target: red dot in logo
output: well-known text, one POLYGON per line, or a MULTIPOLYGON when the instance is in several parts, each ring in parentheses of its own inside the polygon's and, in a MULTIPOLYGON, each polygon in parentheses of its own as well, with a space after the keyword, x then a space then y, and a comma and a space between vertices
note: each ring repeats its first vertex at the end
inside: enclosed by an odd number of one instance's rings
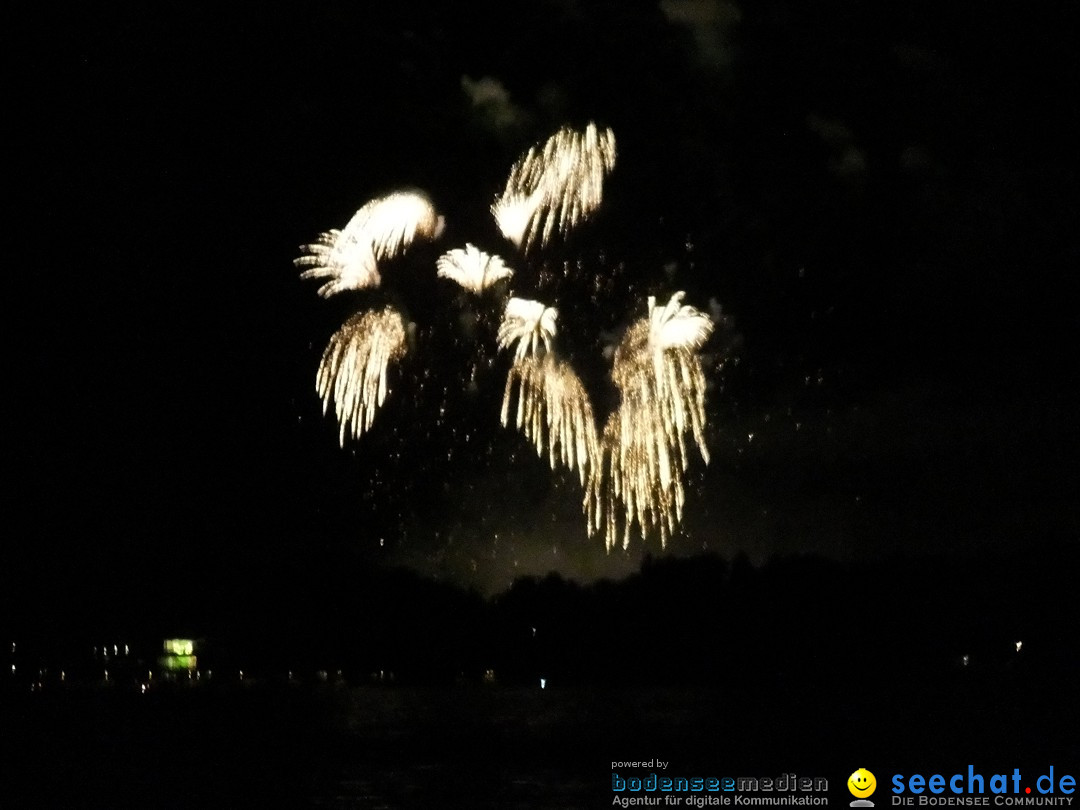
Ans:
POLYGON ((1025 793, 1029 794, 1031 793, 1031 789, 1030 787, 1026 787, 1025 789, 1025 793))

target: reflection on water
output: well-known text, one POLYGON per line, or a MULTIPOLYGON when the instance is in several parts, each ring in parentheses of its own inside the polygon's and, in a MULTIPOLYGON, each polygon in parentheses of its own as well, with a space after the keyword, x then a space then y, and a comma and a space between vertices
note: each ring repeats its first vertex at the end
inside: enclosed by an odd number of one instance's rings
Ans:
POLYGON ((314 790, 313 806, 335 810, 430 807, 435 800, 443 806, 507 808, 563 808, 584 806, 603 783, 604 772, 591 773, 589 757, 579 746, 586 738, 581 727, 593 713, 581 711, 580 695, 525 689, 391 689, 357 689, 349 693, 348 708, 338 719, 346 733, 336 751, 337 765, 314 790))
POLYGON ((466 807, 475 808, 569 808, 609 806, 611 761, 655 757, 670 761, 682 772, 830 773, 855 761, 940 762, 959 754, 1038 767, 1076 754, 1076 713, 1062 712, 1041 696, 1066 693, 1066 681, 1054 678, 973 680, 959 669, 947 678, 911 683, 899 691, 892 681, 849 680, 845 683, 760 678, 713 689, 448 687, 431 689, 330 686, 177 690, 143 693, 109 690, 0 693, 0 782, 3 807, 261 808, 272 807, 343 809, 466 807), (934 735, 926 735, 926 716, 935 717, 934 735))
POLYGON ((367 765, 355 763, 343 768, 340 776, 313 798, 313 806, 330 810, 395 810, 399 808, 430 807, 435 800, 444 805, 503 808, 514 810, 521 808, 560 810, 584 806, 602 778, 591 784, 580 778, 568 779, 559 771, 539 769, 504 774, 499 781, 475 784, 445 766, 424 763, 385 769, 373 775, 367 765))

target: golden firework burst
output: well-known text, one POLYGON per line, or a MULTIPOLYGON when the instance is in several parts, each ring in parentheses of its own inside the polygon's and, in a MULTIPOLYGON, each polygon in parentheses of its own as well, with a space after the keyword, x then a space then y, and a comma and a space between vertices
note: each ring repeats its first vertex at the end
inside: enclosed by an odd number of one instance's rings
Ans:
POLYGON ((378 261, 391 258, 408 248, 417 237, 433 239, 440 235, 444 226, 443 218, 437 214, 429 198, 419 192, 396 192, 370 201, 358 210, 343 230, 333 229, 320 235, 316 243, 300 246, 306 254, 294 260, 296 266, 309 268, 301 273, 301 279, 330 279, 318 289, 319 296, 328 297, 346 290, 356 290, 379 286, 381 279, 377 265, 378 261))
POLYGON ((620 407, 609 417, 602 434, 599 459, 589 477, 585 505, 590 534, 602 530, 609 550, 621 539, 624 549, 636 524, 643 538, 658 530, 663 546, 681 521, 685 494, 683 477, 689 463, 686 436, 691 435, 705 463, 710 459, 704 437, 705 415, 704 404, 705 378, 698 352, 714 329, 707 315, 681 303, 685 294, 678 292, 661 308, 650 297, 647 316, 632 325, 616 350, 611 377, 620 391, 620 407))
POLYGON ((325 350, 317 373, 316 389, 323 402, 324 414, 332 401, 339 426, 339 442, 343 447, 347 434, 356 440, 371 427, 377 410, 383 404, 388 392, 387 373, 390 363, 400 360, 406 353, 405 325, 399 312, 388 306, 382 309, 366 311, 352 316, 331 338, 325 350))
POLYGON ((546 450, 550 467, 554 470, 557 463, 577 472, 584 487, 587 475, 598 457, 599 447, 592 407, 586 390, 571 366, 553 354, 546 352, 541 356, 531 354, 515 359, 508 373, 501 410, 501 422, 505 427, 509 424, 511 403, 517 390, 516 426, 535 447, 539 456, 543 457, 546 450))
POLYGON ((512 167, 504 190, 492 206, 492 212, 503 235, 526 252, 535 244, 545 245, 556 230, 563 235, 598 208, 602 199, 603 179, 614 167, 616 155, 614 134, 611 129, 600 130, 590 122, 583 132, 565 126, 549 138, 541 148, 532 147, 512 167))

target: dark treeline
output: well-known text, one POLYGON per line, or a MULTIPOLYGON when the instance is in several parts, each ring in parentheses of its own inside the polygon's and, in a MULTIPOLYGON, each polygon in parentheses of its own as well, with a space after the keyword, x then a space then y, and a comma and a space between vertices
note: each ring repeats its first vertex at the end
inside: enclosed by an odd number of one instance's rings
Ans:
POLYGON ((128 669, 154 667, 164 637, 183 635, 199 639, 199 667, 232 678, 242 668, 253 678, 310 680, 322 676, 353 683, 436 684, 467 683, 577 685, 708 685, 750 682, 781 687, 790 682, 830 681, 848 673, 925 677, 952 672, 1059 671, 1076 666, 1080 621, 1075 610, 1076 550, 1054 548, 1044 552, 981 559, 940 556, 858 566, 811 557, 776 558, 756 568, 742 556, 729 561, 717 556, 647 559, 638 573, 626 579, 583 586, 558 576, 518 579, 509 590, 487 600, 475 593, 403 570, 327 572, 321 588, 300 588, 299 593, 320 595, 292 601, 285 595, 271 607, 158 625, 135 614, 114 626, 9 630, 23 672, 66 666, 75 677, 93 677, 101 667, 92 657, 105 646, 130 644, 128 669))

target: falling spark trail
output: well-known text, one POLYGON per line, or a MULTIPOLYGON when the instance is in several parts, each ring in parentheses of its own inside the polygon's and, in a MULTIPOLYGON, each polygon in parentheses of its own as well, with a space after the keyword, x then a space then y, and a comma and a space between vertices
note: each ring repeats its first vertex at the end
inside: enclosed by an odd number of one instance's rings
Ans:
POLYGON ((582 133, 565 126, 547 140, 541 150, 533 147, 513 165, 503 192, 492 205, 492 213, 503 235, 526 253, 534 244, 545 245, 556 230, 564 235, 601 205, 603 179, 614 167, 616 155, 614 133, 609 128, 601 131, 591 122, 582 133))
POLYGON ((494 285, 497 281, 513 276, 513 270, 507 266, 499 256, 487 254, 468 242, 464 249, 454 249, 440 256, 437 262, 437 276, 455 281, 465 289, 477 294, 494 285))
POLYGON ((416 192, 396 192, 369 202, 356 212, 343 230, 333 229, 320 235, 316 243, 300 246, 308 254, 293 260, 296 266, 309 268, 301 273, 301 279, 330 279, 317 290, 324 299, 346 290, 356 290, 379 286, 382 280, 377 267, 378 261, 394 257, 409 247, 416 237, 437 238, 442 232, 444 223, 427 196, 416 192))
POLYGON ((509 425, 511 401, 517 389, 516 427, 533 443, 541 458, 547 450, 550 467, 554 470, 557 462, 577 471, 584 487, 589 469, 595 464, 599 450, 593 413, 587 392, 570 365, 559 358, 552 349, 556 329, 557 311, 539 302, 512 297, 508 303, 498 335, 499 349, 507 349, 516 344, 514 359, 507 377, 501 412, 501 422, 505 426, 509 425))
POLYGON ((516 426, 536 448, 542 458, 546 449, 550 468, 555 469, 557 463, 577 472, 584 487, 586 483, 586 476, 600 454, 593 412, 588 395, 580 380, 569 365, 550 352, 542 356, 528 355, 515 359, 508 374, 501 411, 501 423, 508 427, 513 393, 517 388, 516 426))
POLYGON ((622 398, 618 410, 609 417, 602 433, 599 462, 590 473, 585 503, 590 533, 603 530, 608 550, 614 547, 621 532, 623 548, 628 546, 633 527, 636 523, 643 538, 657 530, 664 546, 682 518, 685 495, 683 475, 689 463, 686 436, 689 432, 707 464, 709 458, 704 436, 705 417, 704 406, 705 378, 698 353, 714 328, 708 316, 682 303, 683 293, 678 292, 661 309, 650 297, 648 315, 631 326, 615 353, 612 376, 622 398))
POLYGON ((388 394, 387 373, 389 364, 402 358, 406 353, 405 328, 401 315, 390 306, 378 311, 373 310, 355 314, 332 336, 323 356, 317 373, 316 388, 323 402, 324 414, 332 399, 339 428, 339 442, 343 446, 348 433, 356 440, 371 427, 376 413, 388 394))

